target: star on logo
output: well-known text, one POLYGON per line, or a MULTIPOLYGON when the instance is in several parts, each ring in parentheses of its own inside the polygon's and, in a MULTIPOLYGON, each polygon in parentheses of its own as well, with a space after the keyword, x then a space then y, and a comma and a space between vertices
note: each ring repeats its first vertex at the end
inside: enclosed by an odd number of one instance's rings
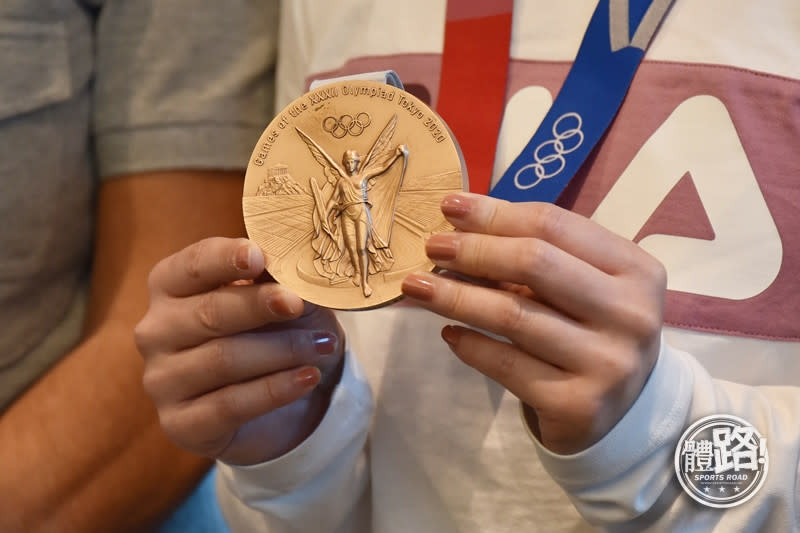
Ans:
POLYGON ((709 487, 705 487, 704 490, 707 494, 708 493, 710 492, 710 488, 709 487))
POLYGON ((737 492, 741 491, 740 490, 740 488, 738 487, 734 487, 734 491, 737 492))
POLYGON ((725 487, 721 487, 719 488, 720 492, 724 493, 725 491, 725 487))

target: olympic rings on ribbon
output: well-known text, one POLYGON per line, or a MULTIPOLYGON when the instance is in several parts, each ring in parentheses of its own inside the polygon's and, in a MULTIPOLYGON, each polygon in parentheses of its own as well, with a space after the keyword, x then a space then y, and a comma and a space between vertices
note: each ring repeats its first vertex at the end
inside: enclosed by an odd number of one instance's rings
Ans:
POLYGON ((570 112, 564 114, 555 121, 552 128, 553 139, 544 142, 537 146, 533 153, 534 162, 521 167, 514 176, 514 184, 518 189, 523 190, 533 188, 543 180, 555 177, 566 167, 566 160, 563 155, 569 154, 581 146, 584 140, 584 134, 581 129, 582 125, 582 118, 578 113, 570 112), (529 183, 520 183, 520 174, 529 169, 533 169, 537 179, 529 183), (563 120, 572 118, 578 123, 565 131, 559 131, 563 120), (568 142, 569 146, 565 146, 565 142, 575 137, 578 139, 568 142))
POLYGON ((350 114, 341 115, 338 119, 332 116, 328 116, 323 120, 322 124, 324 131, 328 132, 335 138, 339 139, 348 134, 355 136, 361 135, 366 127, 370 126, 371 120, 370 115, 365 112, 359 112, 354 119, 350 114))

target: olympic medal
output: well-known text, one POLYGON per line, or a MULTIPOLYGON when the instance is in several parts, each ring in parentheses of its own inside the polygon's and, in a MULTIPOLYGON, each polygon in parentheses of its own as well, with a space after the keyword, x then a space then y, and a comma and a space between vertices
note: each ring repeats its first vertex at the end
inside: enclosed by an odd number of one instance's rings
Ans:
POLYGON ((243 194, 243 215, 249 237, 263 249, 267 257, 267 269, 274 279, 308 301, 328 308, 356 310, 380 306, 400 298, 402 279, 411 272, 434 268, 423 247, 430 234, 453 229, 440 212, 440 202, 447 194, 462 191, 467 177, 459 147, 442 119, 419 99, 400 89, 374 81, 338 81, 318 88, 293 101, 273 119, 261 136, 249 160, 243 194))

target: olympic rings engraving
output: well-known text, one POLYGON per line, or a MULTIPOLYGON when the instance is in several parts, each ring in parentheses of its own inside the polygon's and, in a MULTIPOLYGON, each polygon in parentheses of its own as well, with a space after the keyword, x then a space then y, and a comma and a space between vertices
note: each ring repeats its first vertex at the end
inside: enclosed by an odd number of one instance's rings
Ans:
POLYGON ((571 153, 581 146, 584 140, 584 134, 582 130, 582 118, 577 112, 568 112, 559 117, 554 123, 552 129, 553 139, 543 142, 534 149, 533 154, 534 162, 521 167, 514 176, 514 184, 518 189, 523 190, 533 188, 543 180, 557 176, 566 167, 566 160, 564 155, 571 153), (520 177, 522 173, 532 168, 537 179, 528 183, 521 183, 520 177), (561 131, 562 122, 568 119, 572 119, 577 123, 569 128, 561 131))
POLYGON ((349 134, 353 136, 359 136, 371 124, 371 118, 369 114, 365 112, 359 112, 354 119, 350 114, 341 115, 338 119, 332 116, 328 116, 323 120, 322 124, 324 131, 331 134, 335 138, 339 139, 349 134))

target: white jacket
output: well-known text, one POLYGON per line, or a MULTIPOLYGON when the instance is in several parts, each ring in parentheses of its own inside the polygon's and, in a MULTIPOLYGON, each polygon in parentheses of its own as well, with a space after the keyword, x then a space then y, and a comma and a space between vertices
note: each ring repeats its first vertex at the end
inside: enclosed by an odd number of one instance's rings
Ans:
MULTIPOLYGON (((584 452, 568 457, 551 454, 526 433, 516 398, 454 357, 438 335, 447 321, 405 304, 367 312, 341 314, 350 346, 344 375, 322 424, 304 444, 276 461, 244 468, 220 464, 217 491, 226 518, 234 531, 480 532, 576 532, 598 527, 626 531, 792 531, 798 529, 798 455, 800 451, 800 159, 800 12, 794 0, 753 3, 745 0, 677 1, 650 47, 616 120, 589 163, 585 181, 562 196, 562 203, 636 242, 666 265, 669 277, 663 347, 657 364, 637 402, 605 438, 584 452), (764 485, 751 500, 728 510, 702 507, 683 492, 676 479, 673 461, 679 437, 693 421, 710 414, 732 414, 749 421, 767 440, 770 468, 764 485)), ((412 0, 403 3, 345 1, 288 3, 283 6, 278 81, 279 107, 302 93, 312 79, 384 69, 396 69, 407 86, 425 87, 435 106, 443 33, 444 1, 412 0)), ((594 1, 549 2, 534 0, 515 3, 507 107, 497 151, 496 174, 500 174, 531 135, 561 85, 595 6, 594 1)))

